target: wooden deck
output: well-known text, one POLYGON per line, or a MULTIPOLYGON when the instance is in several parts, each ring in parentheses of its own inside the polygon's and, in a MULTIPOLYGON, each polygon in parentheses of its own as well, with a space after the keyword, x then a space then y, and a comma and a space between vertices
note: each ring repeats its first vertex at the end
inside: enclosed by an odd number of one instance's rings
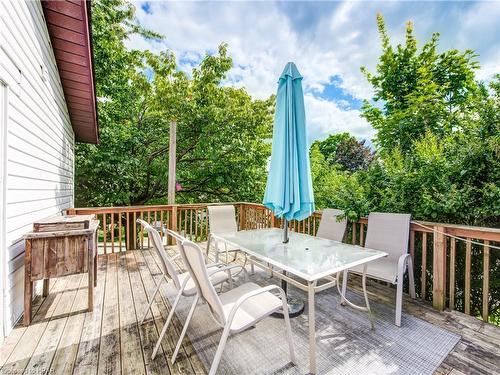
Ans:
MULTIPOLYGON (((153 362, 150 358, 151 352, 170 307, 168 301, 159 296, 153 307, 154 320, 150 319, 140 327, 138 323, 154 290, 159 269, 155 255, 147 250, 100 255, 98 265, 98 285, 95 291, 94 312, 86 312, 87 294, 87 275, 73 275, 52 281, 49 296, 44 299, 38 297, 33 306, 34 318, 30 327, 17 326, 0 348, 0 374, 157 374, 206 373, 191 344, 185 339, 182 353, 174 367, 166 360, 172 352, 181 327, 180 322, 174 318, 173 328, 165 337, 159 354, 153 362)), ((485 323, 472 317, 456 312, 439 312, 420 302, 405 300, 404 311, 439 326, 459 334, 462 338, 437 371, 438 374, 498 374, 500 363, 500 328, 485 323)), ((393 304, 394 290, 380 284, 372 283, 369 288, 374 293, 369 297, 393 304)))

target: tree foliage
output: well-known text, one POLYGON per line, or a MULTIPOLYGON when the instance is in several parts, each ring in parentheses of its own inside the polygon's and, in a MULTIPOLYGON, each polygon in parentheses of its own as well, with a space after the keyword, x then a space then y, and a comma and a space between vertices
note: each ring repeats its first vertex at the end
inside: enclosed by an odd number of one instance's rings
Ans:
MULTIPOLYGON (((377 21, 382 43, 382 52, 375 74, 361 68, 374 90, 373 100, 363 104, 362 115, 376 130, 376 157, 367 168, 353 171, 342 167, 335 159, 339 143, 349 136, 344 134, 329 137, 322 146, 320 141, 311 147, 311 158, 317 207, 335 207, 345 210, 347 218, 356 219, 373 211, 410 213, 414 219, 460 224, 500 227, 500 74, 496 75, 488 85, 475 79, 475 72, 479 66, 473 51, 449 50, 438 54, 438 33, 419 49, 414 37, 412 23, 407 24, 405 43, 393 47, 386 30, 383 18, 378 14, 377 21)), ((471 314, 480 315, 482 304, 482 268, 483 248, 473 246, 471 286, 471 314)), ((490 256, 490 321, 500 324, 500 288, 500 257, 493 251, 490 256)), ((464 274, 456 273, 456 308, 464 310, 464 274)), ((457 244, 456 269, 464 269, 465 245, 460 240, 457 244)), ((420 259, 416 256, 417 268, 420 259)))
POLYGON ((476 225, 500 226, 500 75, 496 76, 488 87, 475 79, 475 72, 478 67, 474 52, 469 50, 463 52, 452 50, 438 53, 438 33, 419 50, 411 22, 407 24, 405 44, 392 47, 382 16, 378 15, 377 22, 382 43, 382 51, 376 73, 371 73, 361 68, 374 90, 373 102, 364 102, 362 114, 377 131, 375 140, 377 156, 366 168, 348 168, 336 159, 340 144, 350 137, 346 134, 339 134, 317 143, 320 151, 328 162, 323 171, 317 174, 332 180, 322 184, 335 186, 339 175, 331 176, 331 167, 334 163, 337 169, 353 172, 347 175, 363 188, 352 189, 361 192, 355 205, 349 197, 344 199, 342 190, 328 190, 335 198, 322 196, 322 188, 315 188, 316 197, 320 203, 337 200, 337 206, 348 211, 351 217, 356 212, 358 216, 366 215, 370 211, 409 212, 416 219, 476 225))
POLYGON ((478 85, 474 78, 475 70, 480 66, 475 59, 477 57, 472 50, 460 51, 453 49, 441 53, 437 52, 439 33, 433 34, 430 41, 424 44, 420 51, 417 47, 417 42, 413 34, 413 26, 411 22, 407 23, 405 43, 392 47, 382 16, 378 13, 377 22, 382 44, 382 50, 376 74, 369 73, 364 67, 362 71, 374 89, 373 105, 365 100, 363 108, 363 115, 377 131, 376 140, 379 146, 379 152, 383 153, 398 148, 404 153, 411 153, 413 142, 424 136, 428 131, 440 136, 444 136, 455 130, 461 129, 463 125, 462 115, 470 112, 470 103, 478 94, 478 85))
POLYGON ((179 202, 205 201, 258 200, 262 196, 265 185, 266 162, 270 154, 270 145, 266 141, 271 135, 274 98, 254 101, 245 90, 223 86, 223 82, 232 64, 225 44, 220 45, 216 54, 207 56, 188 74, 179 70, 173 52, 165 51, 157 54, 127 49, 125 43, 127 38, 137 33, 147 38, 161 38, 161 36, 143 29, 134 22, 134 6, 119 0, 100 0, 92 3, 92 22, 95 74, 100 130, 100 142, 99 146, 79 144, 76 149, 76 197, 78 205, 130 205, 152 203, 166 203, 168 172, 168 150, 169 128, 171 121, 177 121, 177 180, 182 188, 177 194, 179 202))
POLYGON ((331 135, 323 141, 316 141, 313 143, 318 145, 320 151, 331 166, 335 165, 340 169, 353 172, 357 170, 366 170, 372 161, 374 157, 373 153, 369 147, 365 146, 365 140, 359 141, 354 137, 345 132, 331 135))

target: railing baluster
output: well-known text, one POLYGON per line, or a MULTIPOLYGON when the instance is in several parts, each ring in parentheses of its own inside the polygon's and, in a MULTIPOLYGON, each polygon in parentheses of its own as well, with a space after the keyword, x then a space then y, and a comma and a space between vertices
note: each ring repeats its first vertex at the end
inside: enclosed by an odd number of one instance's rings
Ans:
MULTIPOLYGON (((139 247, 142 251, 143 247, 144 239, 144 234, 142 225, 140 225, 140 237, 139 235, 140 245, 139 247)), ((143 220, 144 220, 144 215, 142 211, 140 213, 140 219, 143 220)))
POLYGON ((356 243, 356 222, 353 222, 352 225, 352 244, 355 245, 356 243))
POLYGON ((106 247, 107 239, 107 226, 106 213, 103 213, 103 240, 104 250, 104 254, 107 254, 107 245, 106 247))
POLYGON ((119 252, 123 251, 122 250, 122 213, 120 212, 118 212, 118 222, 119 246, 119 252))
POLYGON ((126 212, 126 226, 125 230, 126 240, 126 250, 131 250, 133 249, 133 245, 132 247, 130 241, 131 240, 130 235, 130 223, 129 219, 130 217, 130 213, 128 212, 126 212))
POLYGON ((364 225, 362 222, 360 225, 360 241, 359 245, 362 246, 364 246, 364 225))
POLYGON ((133 238, 134 244, 132 248, 135 249, 136 249, 137 245, 137 215, 135 211, 133 214, 133 222, 132 227, 134 228, 133 233, 133 238))
POLYGON ((199 215, 199 211, 197 207, 195 210, 195 241, 198 241, 198 224, 199 220, 198 219, 199 215))
POLYGON ((449 290, 449 308, 451 309, 455 309, 455 274, 456 252, 456 241, 454 238, 450 238, 450 267, 449 290))
MULTIPOLYGON (((148 209, 147 214, 147 223, 151 225, 151 221, 150 212, 148 209)), ((150 237, 148 234, 147 239, 147 247, 149 250, 150 246, 150 237)))
POLYGON ((111 251, 112 253, 116 252, 114 250, 114 215, 115 217, 114 213, 111 213, 110 225, 111 237, 111 251))
POLYGON ((415 232, 416 231, 412 230, 410 232, 410 243, 409 247, 410 255, 412 259, 412 264, 414 264, 415 260, 415 232))
POLYGON ((464 304, 465 304, 464 308, 465 314, 470 314, 470 303, 471 281, 471 255, 472 247, 471 238, 467 238, 466 247, 465 273, 465 300, 464 304))
POLYGON ((164 232, 163 229, 164 224, 163 223, 163 210, 160 210, 160 227, 161 225, 160 236, 163 241, 164 232))
POLYGON ((190 212, 190 225, 189 223, 190 227, 189 227, 190 229, 190 240, 193 240, 193 211, 195 210, 191 209, 189 210, 190 212))
POLYGON ((423 231, 422 236, 422 261, 421 282, 421 295, 423 300, 427 299, 426 298, 426 285, 427 263, 427 233, 423 231))
POLYGON ((485 239, 484 243, 483 264, 483 286, 482 309, 482 316, 484 321, 488 323, 489 307, 489 276, 490 258, 490 254, 489 241, 485 239))
POLYGON ((209 229, 209 221, 208 212, 208 208, 205 208, 205 230, 206 238, 208 241, 209 229))

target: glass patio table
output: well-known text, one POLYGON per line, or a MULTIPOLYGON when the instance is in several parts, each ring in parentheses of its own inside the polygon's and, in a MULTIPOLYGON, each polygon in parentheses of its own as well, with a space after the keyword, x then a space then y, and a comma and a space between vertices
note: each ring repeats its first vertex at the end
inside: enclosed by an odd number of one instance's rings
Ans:
POLYGON ((210 249, 210 242, 214 241, 216 247, 219 241, 223 242, 238 248, 251 257, 251 262, 263 269, 271 271, 281 270, 285 273, 275 272, 274 275, 308 293, 309 349, 309 370, 311 374, 316 374, 316 343, 315 320, 315 293, 334 286, 338 288, 342 302, 354 308, 368 312, 372 326, 373 322, 366 290, 366 272, 367 264, 371 261, 387 256, 384 252, 294 232, 289 232, 289 243, 283 243, 283 230, 276 228, 262 229, 248 230, 226 233, 211 234, 206 248, 210 249), (349 269, 363 264, 362 283, 366 306, 357 306, 345 298, 345 289, 341 290, 339 286, 340 273, 343 273, 345 278, 349 269))

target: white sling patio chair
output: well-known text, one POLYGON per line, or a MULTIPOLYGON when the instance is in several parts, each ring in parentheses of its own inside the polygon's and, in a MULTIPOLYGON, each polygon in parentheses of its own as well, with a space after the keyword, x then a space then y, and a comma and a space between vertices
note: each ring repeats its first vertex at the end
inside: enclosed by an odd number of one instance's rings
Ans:
POLYGON ((285 293, 280 287, 273 285, 262 287, 253 283, 246 283, 218 296, 210 281, 209 275, 204 265, 204 259, 201 248, 197 244, 185 239, 180 246, 181 255, 188 270, 196 286, 197 294, 190 309, 171 362, 174 363, 178 352, 199 299, 207 303, 214 321, 224 329, 213 361, 208 375, 215 375, 227 340, 229 335, 242 332, 279 309, 283 309, 285 321, 286 334, 288 342, 291 361, 295 363, 295 357, 286 297, 285 293), (279 291, 281 299, 269 292, 273 290, 279 291))
MULTIPOLYGON (((162 275, 151 298, 148 306, 139 324, 143 323, 149 312, 157 294, 162 284, 170 279, 177 291, 177 294, 173 304, 152 354, 152 359, 154 359, 161 344, 162 339, 168 328, 181 296, 190 297, 196 295, 196 287, 188 272, 178 273, 173 263, 173 259, 181 255, 179 254, 172 258, 169 257, 163 246, 161 238, 158 232, 146 222, 137 218, 137 222, 141 224, 151 238, 151 243, 159 258, 162 275)), ((228 280, 230 288, 232 288, 231 268, 241 268, 239 265, 221 266, 218 264, 205 265, 210 275, 210 282, 216 285, 220 285, 228 280)), ((184 238, 174 232, 166 230, 170 234, 175 234, 176 241, 182 241, 184 238)))
POLYGON ((342 242, 346 230, 347 224, 347 220, 343 218, 340 222, 336 218, 344 213, 342 210, 336 209, 323 209, 320 223, 316 235, 318 237, 328 239, 340 242, 342 242))
MULTIPOLYGON (((209 236, 209 240, 207 244, 207 257, 210 250, 210 246, 213 246, 215 250, 215 261, 219 262, 220 253, 226 253, 226 263, 228 263, 228 252, 234 252, 234 257, 232 261, 235 261, 238 253, 240 249, 221 241, 217 241, 212 236, 212 234, 219 234, 238 231, 235 207, 232 205, 221 205, 217 206, 208 206, 208 210, 209 228, 210 232, 209 236)), ((245 252, 245 257, 244 266, 246 266, 248 258, 245 252)), ((251 272, 254 273, 254 266, 251 262, 251 272)))
MULTIPOLYGON (((397 285, 396 300, 395 325, 401 327, 401 322, 404 274, 408 269, 409 285, 409 291, 411 298, 415 298, 415 290, 412 259, 408 251, 409 232, 411 216, 408 214, 379 213, 371 212, 368 218, 368 224, 365 247, 386 252, 388 256, 368 263, 367 268, 367 277, 391 283, 397 285)), ((344 272, 343 285, 344 296, 347 285, 347 272, 344 272)), ((356 267, 348 271, 362 274, 362 267, 356 267)))

